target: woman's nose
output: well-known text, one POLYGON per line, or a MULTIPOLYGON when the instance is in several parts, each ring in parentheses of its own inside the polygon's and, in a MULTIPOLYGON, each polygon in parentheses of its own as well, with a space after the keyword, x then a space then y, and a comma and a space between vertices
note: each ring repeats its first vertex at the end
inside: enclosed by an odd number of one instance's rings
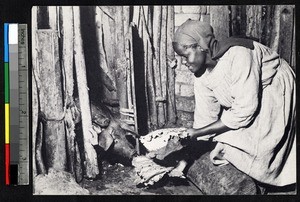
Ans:
POLYGON ((186 58, 182 58, 181 63, 186 66, 190 66, 189 65, 187 61, 186 58))

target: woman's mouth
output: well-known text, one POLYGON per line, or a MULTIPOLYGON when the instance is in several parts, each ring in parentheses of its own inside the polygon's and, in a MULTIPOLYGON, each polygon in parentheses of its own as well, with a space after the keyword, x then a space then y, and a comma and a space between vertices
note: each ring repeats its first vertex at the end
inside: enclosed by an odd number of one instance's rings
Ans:
POLYGON ((194 67, 192 66, 187 66, 190 71, 194 73, 194 67))

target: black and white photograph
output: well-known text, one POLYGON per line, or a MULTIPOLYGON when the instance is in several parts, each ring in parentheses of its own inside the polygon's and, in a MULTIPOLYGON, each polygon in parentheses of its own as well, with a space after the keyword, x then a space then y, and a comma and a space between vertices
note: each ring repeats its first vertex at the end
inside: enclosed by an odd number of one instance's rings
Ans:
POLYGON ((32 83, 32 178, 34 195, 296 195, 297 174, 296 169, 296 28, 295 5, 129 5, 102 6, 34 6, 31 11, 32 83))

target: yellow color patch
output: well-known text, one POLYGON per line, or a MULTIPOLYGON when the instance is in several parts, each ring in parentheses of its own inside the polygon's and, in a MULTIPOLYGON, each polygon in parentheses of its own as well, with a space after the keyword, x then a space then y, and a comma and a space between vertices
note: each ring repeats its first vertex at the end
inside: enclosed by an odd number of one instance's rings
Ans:
POLYGON ((10 142, 10 106, 9 104, 5 104, 5 144, 9 144, 10 142))

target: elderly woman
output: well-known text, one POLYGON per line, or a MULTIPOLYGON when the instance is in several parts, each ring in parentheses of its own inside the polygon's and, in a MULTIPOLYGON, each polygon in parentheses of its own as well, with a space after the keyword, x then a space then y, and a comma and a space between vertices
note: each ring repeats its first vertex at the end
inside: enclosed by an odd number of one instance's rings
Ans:
POLYGON ((247 39, 229 38, 223 41, 218 41, 214 38, 213 29, 209 24, 198 21, 188 20, 177 29, 174 37, 173 46, 176 53, 182 57, 182 62, 195 76, 194 88, 195 98, 194 127, 188 130, 190 138, 196 140, 210 140, 218 142, 210 154, 210 158, 215 165, 223 165, 229 163, 244 173, 261 183, 276 186, 285 186, 296 182, 296 148, 295 125, 295 75, 290 66, 273 51, 269 48, 257 42, 247 39))

